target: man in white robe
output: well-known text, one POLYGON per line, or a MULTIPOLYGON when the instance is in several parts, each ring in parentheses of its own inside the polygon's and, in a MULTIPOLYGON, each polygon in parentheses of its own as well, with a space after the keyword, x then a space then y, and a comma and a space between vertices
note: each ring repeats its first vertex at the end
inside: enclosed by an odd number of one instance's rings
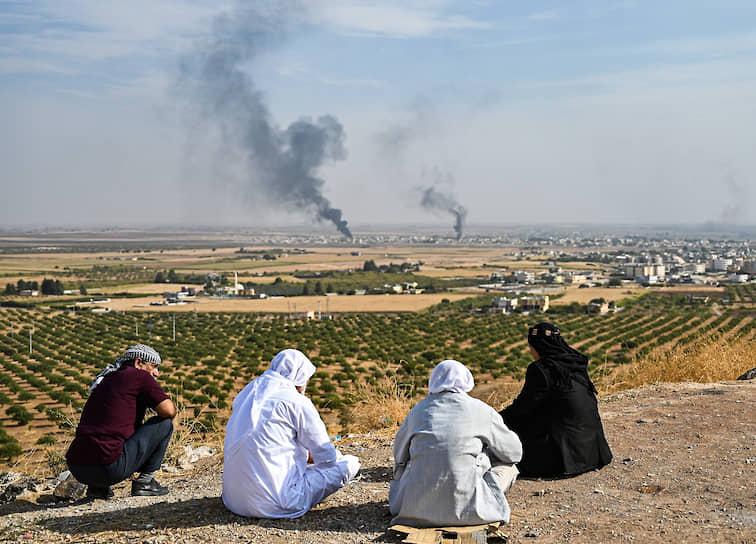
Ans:
POLYGON ((359 461, 355 456, 341 454, 331 443, 324 424, 312 402, 303 394, 307 383, 315 371, 315 367, 301 351, 286 348, 272 360, 270 368, 244 388, 234 399, 232 413, 226 427, 222 497, 226 507, 236 514, 249 517, 274 518, 296 518, 302 516, 322 500, 349 482, 361 468, 359 461), (314 463, 308 465, 308 455, 314 463))
POLYGON ((420 527, 433 527, 475 525, 499 521, 509 521, 510 509, 505 495, 516 478, 517 470, 514 464, 521 459, 522 447, 517 435, 506 427, 501 417, 492 407, 466 394, 475 386, 469 369, 457 361, 447 360, 438 364, 431 373, 429 384, 430 394, 413 408, 403 422, 394 441, 394 476, 390 486, 389 498, 392 523, 420 527))

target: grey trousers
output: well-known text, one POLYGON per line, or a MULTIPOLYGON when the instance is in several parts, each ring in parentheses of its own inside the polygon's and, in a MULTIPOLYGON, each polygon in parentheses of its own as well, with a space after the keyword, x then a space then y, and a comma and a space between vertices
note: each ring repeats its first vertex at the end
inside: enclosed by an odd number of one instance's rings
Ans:
POLYGON ((71 472, 78 481, 93 487, 106 487, 125 480, 135 472, 155 472, 159 470, 166 452, 173 430, 172 420, 154 416, 145 422, 130 438, 125 441, 122 453, 119 459, 108 465, 80 465, 68 466, 71 472))
POLYGON ((506 493, 510 490, 518 475, 519 471, 514 464, 503 464, 501 465, 493 466, 490 470, 497 478, 503 492, 506 493))

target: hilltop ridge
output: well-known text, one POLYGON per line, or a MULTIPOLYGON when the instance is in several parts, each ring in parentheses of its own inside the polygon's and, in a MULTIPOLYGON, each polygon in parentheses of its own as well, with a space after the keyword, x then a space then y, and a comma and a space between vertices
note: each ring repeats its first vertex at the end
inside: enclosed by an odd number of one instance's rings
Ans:
MULTIPOLYGON (((732 381, 706 384, 692 383, 654 384, 601 397, 600 410, 615 459, 604 469, 565 480, 519 480, 508 496, 513 512, 511 523, 505 527, 509 543, 524 542, 716 542, 743 543, 756 541, 756 429, 756 384, 752 381, 732 381)), ((342 452, 358 455, 364 464, 359 477, 299 520, 264 520, 240 518, 227 511, 220 500, 222 460, 216 455, 190 471, 160 475, 173 489, 169 496, 157 498, 128 496, 128 483, 118 485, 114 500, 41 505, 32 496, 0 506, 0 542, 204 542, 337 543, 400 542, 400 537, 387 531, 390 518, 387 499, 390 479, 393 430, 341 438, 337 443, 342 452)))

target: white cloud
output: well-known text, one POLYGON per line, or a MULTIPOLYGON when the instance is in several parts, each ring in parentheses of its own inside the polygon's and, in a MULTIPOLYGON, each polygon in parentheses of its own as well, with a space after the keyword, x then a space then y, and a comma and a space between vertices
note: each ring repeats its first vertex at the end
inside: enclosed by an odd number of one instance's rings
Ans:
POLYGON ((479 21, 460 14, 450 13, 448 2, 414 1, 372 3, 348 0, 323 0, 317 2, 311 14, 313 22, 327 26, 337 31, 355 34, 377 35, 400 38, 419 37, 428 36, 438 32, 490 28, 490 23, 483 21, 479 21))
POLYGON ((0 59, 0 73, 5 75, 14 74, 46 73, 63 74, 71 74, 76 73, 74 70, 68 69, 60 65, 49 62, 17 57, 5 57, 0 59))
POLYGON ((527 18, 531 20, 552 20, 556 19, 560 17, 560 12, 555 9, 551 9, 528 14, 527 18))
POLYGON ((301 63, 289 63, 276 66, 276 70, 280 75, 294 79, 305 79, 309 81, 317 81, 325 85, 336 87, 352 87, 375 88, 382 88, 388 86, 387 82, 372 78, 348 77, 334 77, 322 74, 321 72, 313 70, 305 66, 301 63))
POLYGON ((716 36, 674 39, 632 44, 622 47, 610 47, 598 48, 590 53, 596 56, 622 56, 636 54, 651 54, 668 58, 675 55, 695 56, 699 60, 722 57, 756 53, 756 33, 750 32, 746 33, 716 36))
POLYGON ((89 60, 97 60, 134 55, 151 56, 167 50, 176 51, 192 34, 202 21, 208 20, 222 7, 209 1, 199 3, 174 0, 132 0, 125 2, 110 0, 89 1, 83 0, 71 0, 64 2, 53 0, 39 0, 24 4, 23 11, 5 15, 11 20, 33 22, 33 32, 6 34, 3 41, 13 47, 19 52, 53 58, 70 57, 89 60))

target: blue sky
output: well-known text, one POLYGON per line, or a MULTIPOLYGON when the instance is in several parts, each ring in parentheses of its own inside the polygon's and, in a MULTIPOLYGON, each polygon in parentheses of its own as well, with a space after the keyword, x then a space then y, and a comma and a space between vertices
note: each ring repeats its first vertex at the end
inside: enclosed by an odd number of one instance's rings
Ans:
MULTIPOLYGON (((752 151, 756 127, 756 2, 602 1, 548 2, 409 0, 397 1, 313 0, 289 6, 284 32, 243 67, 262 94, 275 124, 282 128, 301 117, 335 116, 344 127, 347 158, 320 168, 324 194, 352 225, 375 223, 436 224, 451 231, 451 219, 420 208, 419 188, 435 183, 467 207, 469 224, 543 224, 560 222, 685 224, 717 221, 756 225, 756 156, 752 151)), ((217 16, 252 9, 264 14, 283 2, 158 0, 0 1, 0 176, 5 197, 0 205, 0 225, 222 224, 257 225, 309 224, 310 214, 283 204, 270 206, 235 149, 225 149, 216 130, 196 130, 178 82, 180 58, 191 58, 211 32, 217 16)))

